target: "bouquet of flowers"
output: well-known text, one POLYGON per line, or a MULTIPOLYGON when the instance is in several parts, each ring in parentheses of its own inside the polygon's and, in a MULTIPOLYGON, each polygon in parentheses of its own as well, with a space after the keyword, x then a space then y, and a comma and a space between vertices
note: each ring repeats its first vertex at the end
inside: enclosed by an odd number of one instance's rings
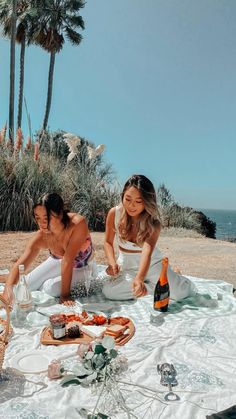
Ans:
MULTIPOLYGON (((63 386, 75 385, 90 386, 95 387, 99 393, 95 407, 92 413, 90 413, 85 409, 80 409, 80 414, 87 419, 105 419, 110 417, 102 413, 96 413, 101 398, 109 393, 109 397, 113 394, 114 398, 113 405, 119 403, 119 399, 123 400, 121 393, 117 386, 116 377, 128 369, 127 358, 118 354, 118 352, 115 348, 115 343, 113 338, 109 336, 105 336, 100 342, 95 342, 88 344, 80 344, 77 352, 80 358, 80 362, 73 365, 69 371, 64 369, 59 361, 55 361, 50 364, 48 370, 48 374, 51 379, 62 377, 61 384, 63 386)), ((102 404, 106 405, 106 401, 102 404)))

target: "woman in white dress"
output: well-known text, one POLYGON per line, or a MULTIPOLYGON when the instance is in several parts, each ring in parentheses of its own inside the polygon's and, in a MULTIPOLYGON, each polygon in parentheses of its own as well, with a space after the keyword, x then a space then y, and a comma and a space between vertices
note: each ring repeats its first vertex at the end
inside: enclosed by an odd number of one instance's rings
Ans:
MULTIPOLYGON (((161 269, 162 254, 156 246, 161 228, 160 218, 157 205, 155 189, 151 181, 143 175, 132 175, 125 184, 121 197, 121 204, 111 209, 108 214, 106 224, 105 243, 104 247, 109 264, 106 271, 112 278, 106 282, 103 288, 103 293, 108 299, 117 300, 127 300, 144 296, 148 293, 153 294, 155 286, 159 277, 161 269), (114 243, 116 236, 119 252, 118 257, 116 261, 114 243)), ((169 266, 168 271, 168 277, 170 289, 170 298, 176 300, 180 300, 191 295, 195 294, 195 288, 192 282, 187 278, 175 272, 169 266)))

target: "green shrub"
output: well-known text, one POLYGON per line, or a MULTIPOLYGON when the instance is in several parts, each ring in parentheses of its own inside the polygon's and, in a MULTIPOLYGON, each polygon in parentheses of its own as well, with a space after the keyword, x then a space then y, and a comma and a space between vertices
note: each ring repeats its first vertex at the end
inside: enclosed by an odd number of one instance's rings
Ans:
POLYGON ((157 190, 158 201, 160 202, 160 210, 162 221, 163 227, 172 227, 183 228, 197 231, 199 233, 207 237, 215 238, 216 230, 216 223, 211 220, 203 213, 192 208, 188 207, 184 207, 175 202, 174 199, 163 183, 157 190))
POLYGON ((61 194, 66 202, 69 209, 76 211, 85 216, 91 230, 104 231, 106 212, 117 203, 119 195, 116 188, 111 187, 114 177, 110 165, 104 163, 101 155, 92 160, 88 159, 87 145, 93 145, 82 139, 78 154, 71 162, 67 163, 67 158, 69 150, 63 139, 63 132, 59 131, 55 133, 46 133, 40 147, 39 160, 35 161, 33 157, 33 147, 25 152, 21 151, 15 154, 8 149, 5 144, 0 144, 0 231, 15 231, 20 230, 27 231, 35 228, 32 212, 33 204, 46 192, 57 192, 61 194))

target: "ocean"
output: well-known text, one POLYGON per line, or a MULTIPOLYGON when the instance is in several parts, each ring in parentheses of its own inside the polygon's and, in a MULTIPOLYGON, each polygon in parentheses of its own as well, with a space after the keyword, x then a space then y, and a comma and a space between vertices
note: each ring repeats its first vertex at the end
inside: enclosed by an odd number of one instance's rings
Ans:
POLYGON ((217 229, 216 230, 216 238, 222 240, 236 241, 236 210, 217 210, 205 209, 201 209, 202 212, 209 218, 213 221, 216 222, 217 229))

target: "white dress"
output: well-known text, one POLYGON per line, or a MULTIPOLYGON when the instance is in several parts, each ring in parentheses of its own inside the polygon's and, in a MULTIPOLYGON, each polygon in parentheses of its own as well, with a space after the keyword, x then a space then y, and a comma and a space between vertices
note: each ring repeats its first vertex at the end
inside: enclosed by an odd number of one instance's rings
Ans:
MULTIPOLYGON (((134 298, 131 285, 139 269, 141 256, 140 247, 134 243, 127 241, 121 241, 118 230, 118 226, 120 215, 120 208, 117 205, 115 215, 115 225, 116 237, 118 245, 127 250, 137 250, 137 253, 131 253, 123 252, 119 247, 119 254, 117 262, 121 269, 119 274, 116 278, 112 278, 106 281, 103 287, 103 293, 108 299, 115 300, 126 300, 134 298)), ((168 266, 168 278, 170 289, 170 298, 177 301, 187 297, 196 293, 195 285, 187 278, 175 272, 168 266)), ((144 281, 149 294, 154 294, 154 289, 161 272, 163 256, 158 248, 155 247, 152 254, 150 266, 144 281)))

